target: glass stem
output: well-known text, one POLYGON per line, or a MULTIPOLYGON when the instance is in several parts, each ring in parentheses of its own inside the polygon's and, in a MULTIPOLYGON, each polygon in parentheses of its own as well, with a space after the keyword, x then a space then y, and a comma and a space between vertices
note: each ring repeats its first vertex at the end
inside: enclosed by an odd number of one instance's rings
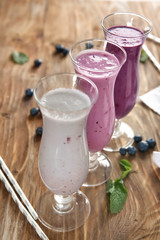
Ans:
POLYGON ((115 126, 114 131, 112 137, 112 138, 116 138, 120 136, 121 134, 120 128, 121 124, 121 121, 119 119, 115 119, 115 126))
POLYGON ((89 171, 95 170, 97 168, 98 164, 98 159, 97 161, 98 155, 98 153, 91 153, 90 151, 89 156, 89 171))
POLYGON ((54 210, 55 210, 59 213, 64 214, 69 212, 73 209, 74 203, 74 199, 73 194, 66 196, 58 195, 54 194, 53 206, 54 210))

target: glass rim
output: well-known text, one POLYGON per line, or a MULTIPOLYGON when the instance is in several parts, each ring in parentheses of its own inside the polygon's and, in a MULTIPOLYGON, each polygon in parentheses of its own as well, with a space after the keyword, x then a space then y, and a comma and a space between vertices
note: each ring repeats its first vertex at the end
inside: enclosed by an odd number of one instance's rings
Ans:
MULTIPOLYGON (((39 106, 46 109, 53 111, 55 111, 61 114, 69 114, 67 115, 77 112, 81 112, 86 110, 90 108, 94 105, 97 100, 98 96, 98 89, 94 82, 92 81, 88 78, 84 76, 79 74, 73 73, 61 72, 63 73, 54 73, 49 75, 43 76, 45 77, 40 78, 36 84, 33 89, 33 94, 34 98, 39 106), (43 104, 45 103, 42 103, 36 93, 37 88, 38 90, 38 85, 46 79, 48 79, 52 77, 56 77, 57 76, 72 76, 74 78, 75 76, 77 80, 77 77, 81 78, 87 81, 95 90, 95 95, 94 101, 91 101, 91 99, 90 99, 90 103, 89 106, 85 107, 81 109, 76 110, 68 111, 67 112, 55 109, 53 108, 55 107, 50 107, 43 104)), ((83 94, 85 94, 90 98, 87 94, 85 93, 83 94)), ((76 89, 80 91, 82 90, 76 89)), ((67 88, 65 89, 70 89, 68 88, 67 88)))
MULTIPOLYGON (((143 34, 143 36, 145 36, 149 34, 151 32, 152 28, 152 23, 149 19, 144 16, 131 12, 116 12, 112 13, 104 17, 101 21, 101 25, 104 31, 105 31, 115 36, 119 37, 120 38, 125 36, 121 36, 114 33, 109 32, 107 28, 104 25, 104 20, 112 16, 117 15, 132 15, 140 18, 146 21, 150 26, 149 25, 149 29, 146 30, 143 34)), ((126 36, 124 37, 127 38, 139 38, 139 36, 132 37, 126 36)), ((122 26, 121 24, 120 26, 122 26)))
MULTIPOLYGON (((109 40, 101 39, 91 38, 93 39, 87 39, 80 41, 77 42, 73 45, 72 46, 69 51, 69 54, 71 59, 74 64, 83 69, 86 70, 97 73, 106 73, 112 70, 115 70, 121 67, 125 62, 127 58, 127 54, 124 48, 122 47, 118 44, 114 42, 109 40), (124 56, 124 59, 121 64, 120 62, 118 66, 109 67, 108 69, 102 70, 94 70, 91 68, 82 66, 73 58, 72 53, 73 49, 77 46, 83 43, 87 43, 88 42, 92 43, 95 42, 100 42, 109 43, 115 46, 116 46, 123 52, 124 56)), ((94 47, 90 49, 83 49, 87 51, 88 51, 93 49, 95 50, 97 49, 94 49, 94 47)), ((104 51, 106 50, 101 50, 104 51)))

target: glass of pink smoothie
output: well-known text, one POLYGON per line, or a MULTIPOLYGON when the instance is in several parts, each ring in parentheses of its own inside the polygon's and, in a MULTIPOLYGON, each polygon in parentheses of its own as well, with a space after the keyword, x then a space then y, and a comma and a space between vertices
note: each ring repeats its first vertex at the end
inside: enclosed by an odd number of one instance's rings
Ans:
POLYGON ((98 90, 95 84, 90 80, 82 76, 74 74, 62 73, 64 74, 56 74, 42 78, 37 84, 34 89, 34 96, 41 110, 43 121, 43 132, 39 151, 38 164, 40 177, 47 189, 40 198, 37 205, 37 210, 40 220, 46 227, 59 232, 69 231, 81 226, 89 216, 90 210, 90 204, 87 198, 82 192, 78 190, 85 180, 88 173, 89 160, 88 147, 86 135, 86 124, 88 115, 98 96, 98 90), (81 86, 85 86, 88 91, 84 90, 81 86))
POLYGON ((119 151, 119 147, 126 147, 130 146, 133 142, 134 133, 132 129, 129 125, 119 120, 124 117, 130 112, 135 105, 138 93, 139 83, 139 63, 142 46, 147 36, 152 28, 152 23, 146 18, 142 16, 138 15, 134 13, 113 13, 103 18, 101 23, 104 33, 106 41, 107 40, 113 41, 118 44, 124 48, 127 54, 127 59, 125 63, 122 67, 116 79, 114 92, 115 110, 116 117, 115 128, 112 139, 108 145, 103 150, 110 151, 119 151))
MULTIPOLYGON (((109 179, 112 170, 112 166, 111 162, 105 154, 101 152, 101 151, 110 140, 113 133, 115 122, 114 92, 115 79, 121 67, 124 63, 126 59, 126 54, 123 48, 112 42, 107 41, 98 39, 91 39, 78 42, 70 49, 70 56, 72 60, 76 73, 80 74, 88 78, 94 82, 98 89, 99 94, 98 99, 94 105, 89 115, 87 122, 87 138, 89 151, 90 155, 89 162, 89 172, 86 180, 82 186, 97 186, 105 182, 109 179)), ((87 87, 82 86, 83 90, 87 87)))

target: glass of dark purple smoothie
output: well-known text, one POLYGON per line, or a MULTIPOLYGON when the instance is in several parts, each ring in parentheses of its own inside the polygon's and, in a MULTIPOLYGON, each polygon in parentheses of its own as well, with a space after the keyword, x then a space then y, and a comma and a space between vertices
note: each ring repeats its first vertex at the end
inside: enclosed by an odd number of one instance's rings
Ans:
MULTIPOLYGON (((101 151, 110 140, 114 131, 115 119, 114 96, 114 87, 116 78, 119 71, 126 59, 126 54, 125 50, 118 45, 112 42, 104 40, 96 39, 91 39, 75 43, 70 51, 70 56, 74 66, 75 71, 81 75, 89 78, 93 82, 94 82, 98 89, 98 98, 96 102, 93 106, 87 120, 87 130, 86 128, 88 146, 89 150, 89 170, 87 178, 83 185, 84 186, 97 186, 107 181, 111 174, 112 170, 112 166, 111 162, 107 156, 103 153, 101 151)), ((81 85, 81 88, 86 91, 87 91, 86 85, 81 85)))
POLYGON ((127 59, 125 63, 120 70, 116 79, 114 91, 115 113, 116 117, 114 133, 110 142, 104 149, 104 150, 112 152, 113 151, 119 151, 120 147, 126 147, 130 146, 133 142, 134 133, 132 129, 129 125, 124 122, 119 121, 128 114, 132 109, 135 105, 138 93, 139 85, 139 62, 142 46, 144 42, 152 28, 152 23, 146 18, 142 16, 138 15, 134 13, 123 13, 113 13, 103 18, 101 22, 102 27, 106 40, 112 41, 118 44, 125 49, 127 55, 127 59))

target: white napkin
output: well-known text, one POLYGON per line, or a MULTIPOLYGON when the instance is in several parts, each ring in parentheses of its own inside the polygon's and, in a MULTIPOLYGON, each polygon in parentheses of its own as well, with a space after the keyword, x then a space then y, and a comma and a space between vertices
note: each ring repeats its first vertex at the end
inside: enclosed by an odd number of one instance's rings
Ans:
POLYGON ((155 112, 159 114, 160 116, 160 86, 158 87, 157 87, 154 89, 141 96, 140 97, 141 101, 143 102, 155 112))
POLYGON ((156 166, 160 168, 160 152, 156 151, 153 151, 153 161, 156 165, 156 166))

